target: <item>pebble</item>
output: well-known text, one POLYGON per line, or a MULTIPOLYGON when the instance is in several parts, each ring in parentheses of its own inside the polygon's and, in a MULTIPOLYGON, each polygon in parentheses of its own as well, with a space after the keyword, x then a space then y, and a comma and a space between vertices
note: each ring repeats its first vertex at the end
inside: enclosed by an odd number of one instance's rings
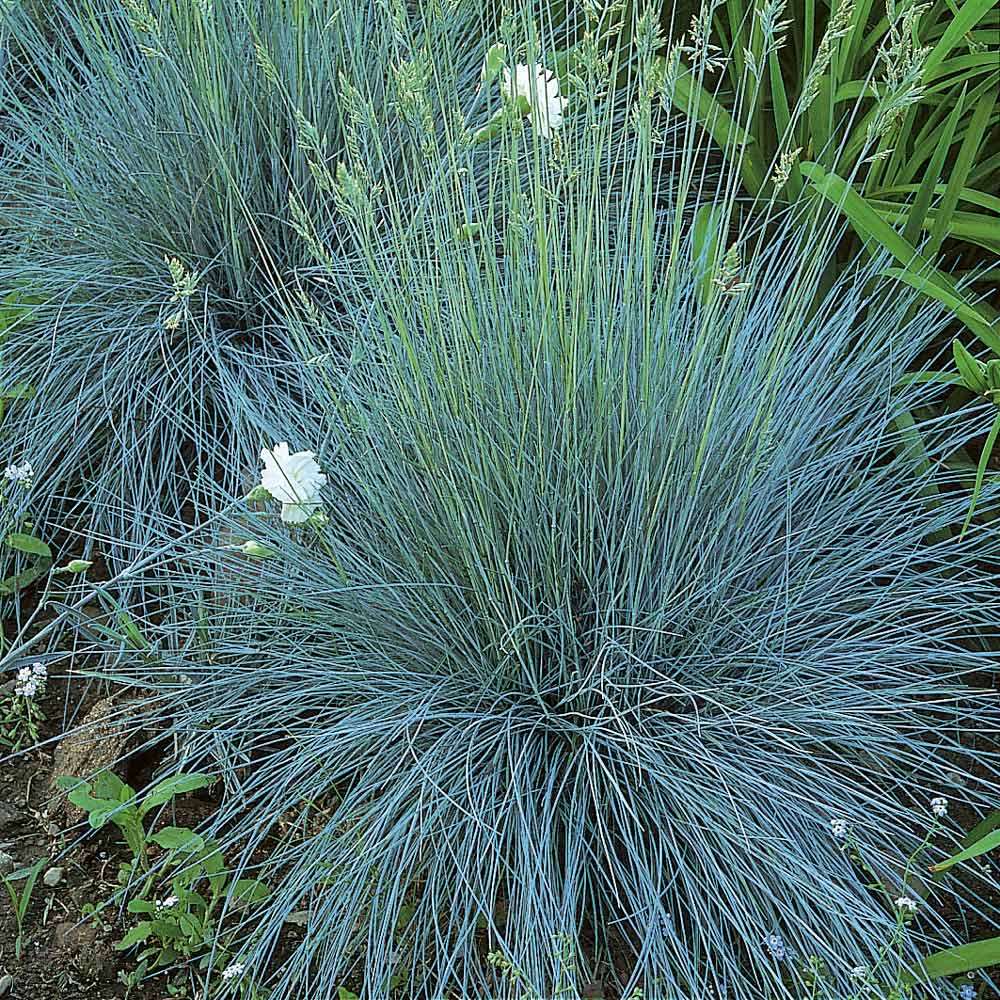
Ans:
POLYGON ((14 870, 15 864, 14 858, 8 853, 6 851, 0 850, 0 875, 4 875, 14 870))
POLYGON ((64 872, 63 868, 59 867, 52 867, 47 870, 43 877, 44 884, 49 887, 56 887, 62 880, 64 872))

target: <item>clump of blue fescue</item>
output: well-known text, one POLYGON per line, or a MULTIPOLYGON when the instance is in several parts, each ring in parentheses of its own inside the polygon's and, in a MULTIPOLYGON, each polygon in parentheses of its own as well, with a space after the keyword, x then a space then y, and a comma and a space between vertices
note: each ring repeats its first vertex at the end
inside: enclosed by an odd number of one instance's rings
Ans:
MULTIPOLYGON (((172 586, 199 608, 191 625, 145 626, 161 652, 136 662, 134 673, 184 745, 183 767, 210 757, 230 792, 208 826, 247 865, 263 864, 275 893, 245 923, 245 965, 281 999, 331 995, 344 984, 368 996, 500 996, 487 952, 496 951, 540 997, 599 978, 653 998, 701 997, 710 986, 736 997, 783 998, 808 955, 837 970, 873 966, 906 901, 924 890, 906 875, 906 860, 928 826, 928 802, 963 776, 972 803, 987 799, 963 735, 983 722, 992 703, 978 688, 996 583, 976 558, 983 536, 955 537, 968 498, 942 459, 960 447, 971 427, 918 417, 935 384, 906 378, 941 322, 872 266, 858 264, 828 282, 838 224, 806 206, 781 218, 744 214, 730 193, 731 163, 709 184, 694 130, 661 149, 651 81, 640 78, 635 112, 624 124, 585 96, 601 68, 585 59, 555 135, 503 114, 482 142, 468 141, 490 110, 450 138, 451 166, 422 180, 422 206, 380 179, 376 157, 343 165, 337 199, 366 262, 365 353, 330 398, 324 440, 288 442, 314 452, 328 482, 312 495, 306 526, 283 525, 277 502, 250 511, 236 499, 224 535, 259 547, 219 545, 216 525, 168 568, 172 586), (494 183, 485 195, 467 180, 486 156, 494 183), (861 872, 842 845, 848 828, 869 869, 861 872), (304 933, 278 948, 291 915, 304 933)), ((937 932, 942 886, 920 904, 910 948, 922 947, 919 926, 937 932)), ((455 88, 457 111, 474 100, 455 88)))

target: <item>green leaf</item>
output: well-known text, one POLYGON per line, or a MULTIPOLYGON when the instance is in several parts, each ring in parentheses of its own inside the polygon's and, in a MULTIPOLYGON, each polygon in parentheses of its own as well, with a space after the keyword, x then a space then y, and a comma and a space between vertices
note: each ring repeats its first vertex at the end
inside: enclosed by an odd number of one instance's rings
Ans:
POLYGON ((1000 348, 1000 333, 996 332, 993 324, 986 321, 980 311, 966 300, 960 292, 941 287, 927 276, 899 268, 887 268, 884 273, 894 277, 944 305, 976 335, 984 343, 996 351, 1000 348))
POLYGON ((963 39, 966 34, 996 5, 996 0, 962 0, 953 16, 948 19, 946 28, 923 65, 923 78, 925 82, 933 78, 935 71, 939 65, 963 39))
POLYGON ((93 780, 93 792, 96 797, 112 800, 119 804, 126 803, 135 797, 135 791, 112 772, 107 770, 100 772, 93 780))
POLYGON ((205 845, 204 838, 187 828, 168 826, 154 833, 150 838, 153 842, 167 850, 190 852, 201 850, 205 845))
POLYGON ((482 80, 486 83, 492 82, 501 72, 506 64, 506 51, 504 45, 500 43, 495 43, 488 51, 482 69, 482 80))
POLYGON ((927 255, 931 257, 936 255, 949 231, 950 220, 956 208, 961 191, 965 185, 974 161, 982 146, 983 138, 990 123, 990 119, 997 96, 993 94, 978 101, 973 112, 972 119, 955 160, 945 194, 939 207, 926 250, 927 255))
POLYGON ((970 507, 960 533, 960 537, 964 536, 974 514, 984 480, 988 462, 1000 432, 1000 411, 999 409, 986 440, 977 468, 976 477, 970 507))
MULTIPOLYGON (((919 966, 924 976, 931 979, 935 979, 981 969, 1000 964, 1000 937, 994 937, 939 951, 919 961, 919 966)), ((917 978, 908 973, 904 973, 904 979, 909 983, 915 983, 917 978)))
POLYGON ((982 838, 972 845, 957 853, 941 863, 931 866, 930 871, 943 871, 958 863, 977 857, 989 851, 1000 847, 1000 830, 996 830, 982 838))
MULTIPOLYGON (((671 97, 673 104, 681 111, 703 124, 714 141, 727 152, 739 149, 739 160, 743 183, 749 194, 756 195, 761 192, 767 177, 766 167, 760 149, 753 136, 740 126, 718 100, 701 86, 690 71, 685 68, 678 75, 671 97)), ((655 57, 665 62, 664 57, 655 57)))
POLYGON ((699 298, 703 306, 708 304, 712 295, 712 281, 718 271, 721 248, 724 211, 721 206, 706 205, 699 208, 695 214, 692 235, 692 252, 695 265, 703 271, 698 283, 699 298))
POLYGON ((1000 333, 994 327, 994 314, 987 315, 982 307, 970 303, 951 277, 935 267, 907 241, 844 179, 815 163, 806 163, 801 166, 802 172, 813 184, 820 194, 843 211, 862 240, 888 251, 905 267, 903 272, 891 269, 886 272, 897 277, 931 297, 945 304, 988 346, 1000 354, 1000 333))
POLYGON ((117 950, 124 950, 146 941, 150 936, 153 930, 153 923, 150 921, 141 921, 134 927, 128 931, 122 939, 115 946, 117 950))
POLYGON ((231 895, 231 902, 235 905, 247 906, 259 903, 266 899, 270 894, 270 890, 266 883, 252 879, 242 879, 237 881, 233 887, 231 895))
POLYGON ((52 559, 52 554, 49 546, 33 535, 15 532, 8 535, 6 539, 7 546, 18 551, 45 559, 52 559))
POLYGON ((4 390, 0 397, 1 398, 9 401, 33 399, 36 394, 35 388, 28 383, 22 382, 9 389, 4 390))
POLYGON ((903 237, 912 244, 918 240, 937 182, 941 175, 945 156, 951 146, 956 126, 964 106, 966 91, 963 87, 936 145, 928 168, 909 212, 903 237))
POLYGON ((959 340, 955 339, 953 343, 953 353, 956 366, 965 384, 970 390, 978 395, 985 393, 987 388, 984 366, 976 359, 970 353, 959 340))
POLYGON ((177 795, 186 793, 211 785, 212 778, 208 775, 199 773, 179 774, 166 779, 152 787, 143 799, 139 808, 140 817, 144 817, 152 810, 167 803, 170 799, 177 795))

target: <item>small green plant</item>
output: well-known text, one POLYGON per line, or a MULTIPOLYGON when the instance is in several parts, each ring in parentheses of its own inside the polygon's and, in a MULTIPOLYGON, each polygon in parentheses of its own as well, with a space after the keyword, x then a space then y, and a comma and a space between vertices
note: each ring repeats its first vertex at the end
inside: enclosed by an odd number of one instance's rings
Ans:
POLYGON ((38 878, 43 868, 47 862, 47 858, 41 858, 32 866, 18 870, 6 875, 0 876, 10 898, 16 926, 16 934, 14 944, 15 959, 20 961, 24 939, 24 920, 31 903, 33 892, 38 878), (24 883, 19 892, 14 883, 24 878, 24 883))
MULTIPOLYGON (((218 940, 219 916, 225 902, 231 910, 242 911, 268 898, 269 889, 265 883, 254 879, 231 880, 217 842, 200 836, 187 828, 167 827, 151 835, 151 840, 169 852, 155 883, 151 878, 144 883, 143 890, 127 903, 128 912, 143 917, 116 946, 121 951, 139 945, 144 946, 137 956, 137 971, 141 976, 145 971, 170 967, 179 961, 192 964, 203 973, 214 967, 226 973, 236 968, 241 975, 243 971, 224 942, 218 940)), ((238 972, 232 972, 228 978, 235 978, 238 972)))
POLYGON ((137 872, 149 872, 149 844, 157 841, 150 838, 145 822, 153 811, 165 805, 176 796, 208 786, 212 778, 203 774, 178 774, 154 785, 140 798, 135 790, 110 771, 103 771, 89 781, 70 776, 58 778, 57 785, 68 792, 68 801, 87 813, 90 826, 98 830, 110 821, 119 828, 132 855, 132 864, 123 864, 119 874, 119 881, 126 885, 137 872))
MULTIPOLYGON (((143 980, 148 973, 183 963, 192 975, 218 971, 237 996, 254 997, 262 995, 249 980, 243 981, 244 967, 234 956, 228 942, 219 937, 222 909, 238 913, 262 902, 270 895, 268 885, 256 879, 231 879, 218 843, 186 827, 168 826, 152 831, 146 823, 151 813, 178 795, 208 786, 212 780, 205 774, 178 774, 155 785, 140 797, 136 791, 111 772, 102 772, 90 782, 68 777, 60 779, 59 785, 68 790, 68 800, 87 812, 90 825, 97 830, 110 821, 120 829, 132 859, 119 865, 119 888, 113 898, 126 901, 127 912, 142 917, 115 946, 123 952, 140 945, 134 969, 121 973, 120 980, 130 988, 143 980), (154 847, 166 853, 154 866, 151 855, 154 847)), ((188 996, 186 985, 171 984, 167 989, 171 996, 188 996)), ((87 916, 98 920, 100 911, 89 906, 87 916)))
POLYGON ((0 721, 0 744, 17 752, 23 748, 37 743, 39 738, 38 724, 47 718, 39 703, 45 692, 47 669, 42 663, 37 662, 32 665, 20 668, 14 683, 14 687, 0 721))

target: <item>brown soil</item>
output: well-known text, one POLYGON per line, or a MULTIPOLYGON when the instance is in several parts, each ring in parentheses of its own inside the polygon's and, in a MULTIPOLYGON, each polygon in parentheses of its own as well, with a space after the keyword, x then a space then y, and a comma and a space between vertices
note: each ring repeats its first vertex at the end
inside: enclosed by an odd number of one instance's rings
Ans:
MULTIPOLYGON (((116 885, 117 865, 129 856, 113 825, 96 832, 79 825, 68 825, 49 799, 56 746, 52 741, 61 729, 65 682, 51 681, 41 705, 50 718, 41 727, 42 748, 3 760, 0 772, 0 849, 12 858, 14 871, 48 859, 36 884, 25 917, 20 961, 15 956, 17 925, 7 892, 0 894, 0 996, 20 1000, 105 1000, 128 997, 132 1000, 162 1000, 167 995, 163 979, 127 989, 117 978, 133 964, 113 946, 123 934, 115 913, 109 912, 100 925, 82 921, 81 911, 86 903, 99 904, 110 896, 116 885), (45 873, 55 885, 45 884, 45 873), (62 870, 57 881, 53 868, 62 870)), ((12 883, 19 894, 25 883, 22 878, 12 883)), ((59 763, 65 766, 65 747, 59 763)), ((97 702, 97 694, 87 701, 97 702)))

